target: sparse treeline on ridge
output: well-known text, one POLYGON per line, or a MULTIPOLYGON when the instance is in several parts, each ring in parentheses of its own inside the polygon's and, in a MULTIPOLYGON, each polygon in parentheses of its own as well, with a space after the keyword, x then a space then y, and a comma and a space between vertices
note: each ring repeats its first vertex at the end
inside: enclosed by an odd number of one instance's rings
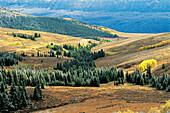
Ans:
POLYGON ((28 39, 34 40, 35 42, 36 38, 40 38, 41 36, 41 34, 35 33, 34 35, 30 35, 18 33, 13 33, 11 34, 7 32, 7 35, 12 35, 14 37, 18 37, 28 39))

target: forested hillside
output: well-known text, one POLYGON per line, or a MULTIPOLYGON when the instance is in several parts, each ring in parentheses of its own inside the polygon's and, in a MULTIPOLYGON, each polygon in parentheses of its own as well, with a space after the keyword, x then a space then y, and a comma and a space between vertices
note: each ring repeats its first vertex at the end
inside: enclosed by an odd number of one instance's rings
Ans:
POLYGON ((132 33, 156 33, 169 32, 170 30, 168 24, 169 26, 169 14, 170 10, 169 5, 169 1, 167 0, 35 0, 0 0, 0 6, 19 11, 22 13, 27 14, 38 16, 61 17, 68 18, 72 18, 88 23, 107 27, 121 32, 132 33))
POLYGON ((0 27, 11 28, 15 29, 30 30, 41 31, 55 33, 66 35, 75 36, 75 37, 84 36, 92 36, 109 37, 113 37, 115 36, 107 32, 98 31, 98 30, 90 28, 86 26, 82 25, 79 24, 83 22, 79 22, 81 21, 66 20, 61 18, 47 17, 38 17, 28 16, 24 16, 20 14, 17 14, 17 15, 11 11, 9 11, 5 9, 6 12, 0 10, 0 27))

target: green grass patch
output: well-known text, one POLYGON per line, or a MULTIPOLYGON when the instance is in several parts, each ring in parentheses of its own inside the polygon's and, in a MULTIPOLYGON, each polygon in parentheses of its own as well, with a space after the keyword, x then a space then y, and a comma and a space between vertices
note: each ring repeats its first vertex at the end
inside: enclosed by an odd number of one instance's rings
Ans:
POLYGON ((132 45, 128 47, 131 49, 136 48, 136 45, 132 45))
POLYGON ((105 53, 110 54, 115 54, 120 52, 113 52, 109 51, 105 53))

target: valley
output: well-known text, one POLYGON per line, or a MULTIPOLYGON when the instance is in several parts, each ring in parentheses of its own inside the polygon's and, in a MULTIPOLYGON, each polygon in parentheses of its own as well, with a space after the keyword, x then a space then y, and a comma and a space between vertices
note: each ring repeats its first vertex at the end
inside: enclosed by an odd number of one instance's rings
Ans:
POLYGON ((37 16, 59 17, 76 19, 82 21, 86 23, 102 26, 103 26, 114 29, 118 31, 129 33, 155 33, 170 32, 169 25, 169 14, 170 10, 169 5, 169 1, 167 0, 143 0, 145 1, 137 0, 102 0, 76 0, 72 1, 68 0, 36 0, 38 1, 29 0, 29 2, 26 0, 10 0, 6 1, 2 0, 0 2, 0 7, 4 7, 21 12, 22 13, 37 16))
POLYGON ((80 21, 68 18, 38 17, 27 15, 14 11, 9 10, 2 8, 0 15, 1 20, 0 21, 0 111, 5 112, 27 112, 44 113, 48 112, 67 113, 104 113, 117 112, 119 113, 127 111, 128 113, 139 112, 167 113, 170 111, 169 107, 170 91, 170 32, 160 33, 126 33, 117 31, 106 27, 88 24, 80 21), (142 70, 138 67, 143 63, 142 70), (144 65, 144 60, 146 64, 144 65))

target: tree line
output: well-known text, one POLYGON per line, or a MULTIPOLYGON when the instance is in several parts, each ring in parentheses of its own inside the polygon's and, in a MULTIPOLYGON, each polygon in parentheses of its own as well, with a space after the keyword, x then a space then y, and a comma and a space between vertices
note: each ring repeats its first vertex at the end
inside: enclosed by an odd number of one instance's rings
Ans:
POLYGON ((10 66, 19 64, 18 63, 18 62, 23 60, 21 56, 14 54, 16 53, 11 53, 11 54, 7 52, 0 52, 0 65, 1 67, 6 66, 10 66))
POLYGON ((141 74, 143 73, 137 69, 132 73, 128 74, 128 71, 126 74, 126 81, 130 83, 132 83, 138 85, 143 85, 141 86, 148 85, 152 85, 150 86, 154 87, 159 90, 164 90, 168 92, 170 92, 170 76, 168 76, 163 73, 162 76, 156 78, 154 74, 151 74, 151 68, 150 65, 147 69, 146 75, 145 73, 141 74))
POLYGON ((28 39, 34 40, 35 42, 36 38, 42 37, 41 36, 41 35, 37 33, 34 34, 34 36, 32 35, 23 34, 19 33, 12 33, 13 37, 18 37, 28 39))

